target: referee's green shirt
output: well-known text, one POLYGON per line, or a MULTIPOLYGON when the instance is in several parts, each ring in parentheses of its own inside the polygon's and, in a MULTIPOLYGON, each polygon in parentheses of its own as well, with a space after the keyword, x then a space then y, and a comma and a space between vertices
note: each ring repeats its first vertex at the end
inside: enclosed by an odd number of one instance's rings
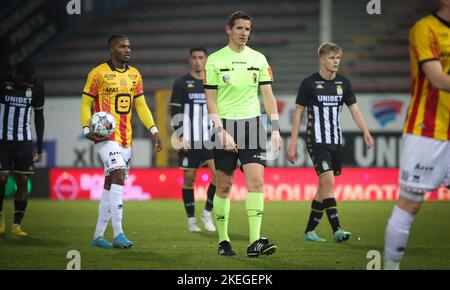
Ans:
POLYGON ((261 115, 260 103, 258 95, 259 85, 268 84, 272 83, 273 78, 271 69, 264 55, 246 46, 240 53, 233 51, 228 45, 208 57, 205 69, 206 70, 204 84, 206 89, 217 89, 217 105, 220 117, 224 119, 241 119, 257 117, 261 115))

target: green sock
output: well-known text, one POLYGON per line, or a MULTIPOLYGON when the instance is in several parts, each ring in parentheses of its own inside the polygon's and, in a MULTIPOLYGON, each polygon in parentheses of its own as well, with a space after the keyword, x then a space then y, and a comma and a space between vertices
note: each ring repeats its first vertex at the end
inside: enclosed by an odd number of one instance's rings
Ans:
POLYGON ((249 223, 249 243, 251 244, 260 238, 260 232, 262 220, 264 204, 264 198, 263 193, 255 192, 249 192, 247 196, 246 203, 246 209, 248 217, 249 223))
POLYGON ((214 215, 215 213, 217 231, 219 236, 219 242, 223 241, 225 240, 230 241, 230 239, 228 235, 228 221, 230 209, 230 199, 228 198, 225 199, 220 197, 216 194, 213 201, 214 215))

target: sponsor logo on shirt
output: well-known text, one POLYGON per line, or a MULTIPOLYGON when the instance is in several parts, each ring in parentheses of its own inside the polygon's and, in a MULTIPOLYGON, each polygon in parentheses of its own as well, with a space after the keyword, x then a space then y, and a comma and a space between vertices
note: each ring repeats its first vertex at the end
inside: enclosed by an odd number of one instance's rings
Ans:
POLYGON ((32 94, 32 89, 31 88, 27 88, 25 93, 27 98, 31 98, 32 94))

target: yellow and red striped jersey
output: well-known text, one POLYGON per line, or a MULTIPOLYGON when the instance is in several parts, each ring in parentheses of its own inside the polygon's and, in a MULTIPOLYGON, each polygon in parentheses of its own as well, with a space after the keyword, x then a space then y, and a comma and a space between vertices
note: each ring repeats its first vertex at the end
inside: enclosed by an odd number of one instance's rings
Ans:
POLYGON ((116 127, 115 131, 107 140, 116 141, 124 147, 130 147, 132 144, 132 128, 131 124, 132 112, 132 106, 135 99, 143 96, 143 88, 142 77, 137 69, 129 65, 123 70, 114 67, 111 62, 107 62, 100 65, 91 70, 88 76, 85 86, 83 90, 83 94, 94 98, 94 112, 105 111, 110 113, 116 118, 116 127))
POLYGON ((433 138, 439 140, 450 140, 450 93, 434 88, 429 81, 421 67, 424 62, 432 60, 438 60, 442 65, 443 70, 446 74, 450 74, 450 24, 435 14, 419 19, 411 29, 409 36, 411 68, 411 89, 412 99, 407 114, 403 132, 433 138))

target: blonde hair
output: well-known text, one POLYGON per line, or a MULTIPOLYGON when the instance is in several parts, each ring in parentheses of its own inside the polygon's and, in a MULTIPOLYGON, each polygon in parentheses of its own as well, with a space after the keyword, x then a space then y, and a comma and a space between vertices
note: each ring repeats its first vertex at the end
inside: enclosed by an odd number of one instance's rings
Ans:
POLYGON ((319 58, 330 53, 331 52, 335 52, 339 54, 342 54, 343 52, 342 48, 337 45, 337 44, 330 42, 326 42, 322 44, 321 44, 318 49, 318 54, 319 58))

